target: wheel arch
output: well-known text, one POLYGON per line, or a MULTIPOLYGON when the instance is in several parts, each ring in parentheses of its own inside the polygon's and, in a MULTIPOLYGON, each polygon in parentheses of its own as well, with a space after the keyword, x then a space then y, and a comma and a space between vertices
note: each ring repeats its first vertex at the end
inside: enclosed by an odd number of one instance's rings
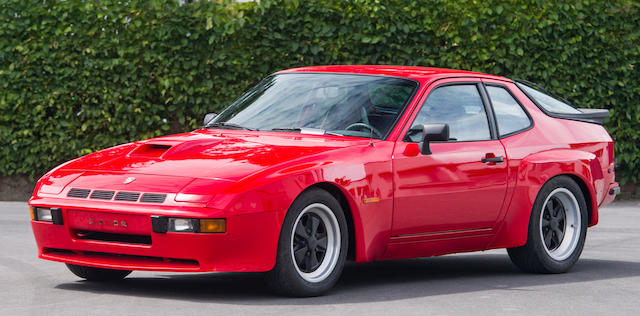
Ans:
POLYGON ((347 260, 355 260, 357 247, 356 244, 356 238, 354 220, 352 209, 352 201, 349 200, 343 190, 333 183, 327 182, 318 182, 304 189, 298 196, 314 188, 318 188, 328 192, 338 201, 342 208, 347 222, 347 227, 349 236, 347 260))
POLYGON ((578 176, 574 174, 561 174, 557 176, 566 176, 572 179, 580 188, 585 199, 585 203, 587 207, 588 216, 588 220, 589 226, 595 225, 595 222, 597 222, 597 209, 598 208, 594 209, 594 200, 592 194, 584 180, 578 176), (594 216, 595 213, 595 218, 594 216))
POLYGON ((566 176, 573 180, 579 187, 584 196, 587 207, 589 227, 595 225, 598 220, 598 210, 596 202, 596 194, 594 186, 594 172, 597 176, 598 160, 594 154, 577 150, 558 149, 542 152, 529 156, 522 160, 518 169, 517 182, 514 189, 515 191, 511 200, 506 214, 499 226, 494 240, 487 248, 502 248, 519 247, 526 243, 529 222, 535 200, 544 184, 559 176, 566 176))

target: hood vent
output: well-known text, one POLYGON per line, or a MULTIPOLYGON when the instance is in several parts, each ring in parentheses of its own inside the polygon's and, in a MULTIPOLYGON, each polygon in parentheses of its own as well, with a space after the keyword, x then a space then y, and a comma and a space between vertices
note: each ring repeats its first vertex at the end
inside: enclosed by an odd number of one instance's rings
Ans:
POLYGON ((69 197, 82 198, 87 198, 89 195, 91 190, 87 189, 80 189, 74 188, 69 191, 67 196, 69 197))
POLYGON ((140 201, 140 202, 147 203, 163 203, 166 197, 166 195, 164 194, 160 194, 144 193, 142 197, 140 201))
POLYGON ((166 194, 133 192, 119 191, 116 195, 116 191, 96 190, 73 188, 68 192, 67 197, 86 199, 88 197, 95 200, 110 200, 147 203, 163 204, 166 199, 166 194))
POLYGON ((110 200, 112 199, 115 193, 114 191, 110 191, 94 190, 91 195, 90 197, 91 199, 110 200))
POLYGON ((171 146, 170 145, 154 144, 145 144, 132 151, 129 155, 132 156, 155 157, 159 157, 163 155, 171 146))
POLYGON ((141 194, 138 192, 129 192, 121 191, 119 192, 118 192, 115 198, 116 201, 124 201, 137 202, 141 194))

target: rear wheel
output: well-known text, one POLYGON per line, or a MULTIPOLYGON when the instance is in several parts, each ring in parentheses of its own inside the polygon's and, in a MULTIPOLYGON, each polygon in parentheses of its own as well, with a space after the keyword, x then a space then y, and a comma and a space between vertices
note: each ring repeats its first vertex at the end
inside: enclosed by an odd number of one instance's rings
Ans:
POLYGON ((89 281, 105 282, 112 281, 117 281, 122 279, 129 275, 133 271, 125 270, 119 270, 99 268, 70 264, 66 264, 67 268, 73 273, 79 277, 83 278, 89 281))
POLYGON ((523 271, 538 273, 562 273, 567 271, 577 262, 585 243, 587 227, 587 208, 585 199, 579 187, 571 178, 564 176, 558 176, 548 181, 541 189, 536 198, 531 215, 528 230, 527 242, 524 246, 508 249, 508 253, 513 263, 523 271))
POLYGON ((329 193, 320 189, 312 189, 302 194, 292 205, 285 218, 279 239, 277 259, 274 269, 267 274, 267 282, 271 289, 280 294, 291 296, 305 297, 321 295, 333 287, 338 280, 342 271, 346 257, 348 244, 348 237, 346 220, 342 209, 337 200, 329 193))

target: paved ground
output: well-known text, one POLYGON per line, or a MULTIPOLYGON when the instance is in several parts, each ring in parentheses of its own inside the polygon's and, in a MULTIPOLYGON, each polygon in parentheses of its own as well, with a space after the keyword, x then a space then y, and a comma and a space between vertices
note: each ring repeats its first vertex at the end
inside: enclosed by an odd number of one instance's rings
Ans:
POLYGON ((120 284, 91 284, 76 278, 61 264, 37 259, 25 203, 1 202, 0 207, 0 315, 188 315, 203 314, 220 315, 249 314, 272 315, 360 314, 377 315, 458 315, 463 314, 486 315, 504 314, 591 315, 640 315, 640 202, 617 202, 601 210, 601 223, 589 231, 586 247, 580 261, 570 273, 561 275, 534 275, 521 273, 512 266, 504 250, 422 259, 382 262, 348 266, 337 288, 327 296, 307 299, 292 299, 278 297, 268 294, 258 274, 182 274, 135 272, 120 284))

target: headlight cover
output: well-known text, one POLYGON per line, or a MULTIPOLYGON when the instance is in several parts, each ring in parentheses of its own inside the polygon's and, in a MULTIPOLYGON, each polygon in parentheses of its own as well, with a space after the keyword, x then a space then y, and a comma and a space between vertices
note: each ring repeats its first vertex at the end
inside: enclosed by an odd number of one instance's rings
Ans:
POLYGON ((175 197, 175 202, 183 202, 200 203, 205 204, 211 200, 217 192, 221 192, 221 191, 235 183, 233 181, 218 179, 206 179, 196 178, 184 187, 175 197))

